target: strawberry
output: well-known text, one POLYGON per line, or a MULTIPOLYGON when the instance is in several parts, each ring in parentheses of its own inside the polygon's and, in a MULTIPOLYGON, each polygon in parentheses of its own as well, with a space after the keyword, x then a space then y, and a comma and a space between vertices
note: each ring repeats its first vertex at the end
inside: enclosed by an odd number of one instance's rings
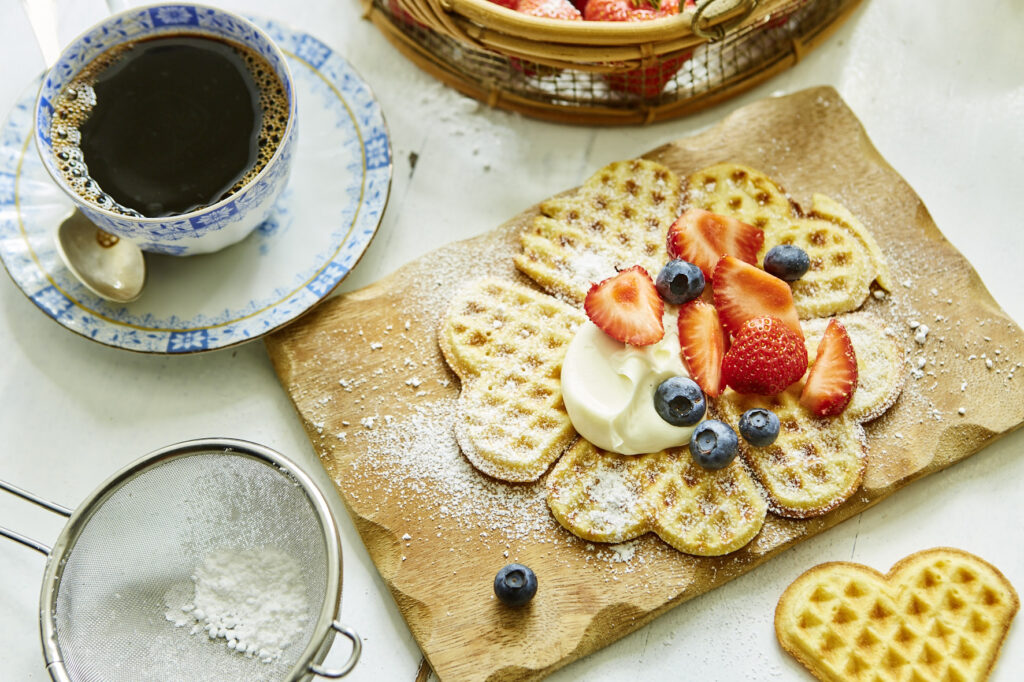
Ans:
MULTIPOLYGON (((628 71, 606 74, 604 77, 610 88, 617 91, 632 93, 648 99, 656 98, 682 65, 691 56, 692 52, 659 59, 653 63, 628 71)), ((679 0, 588 0, 582 14, 587 21, 607 21, 624 22, 645 21, 678 15, 680 8, 679 0)))
POLYGON ((713 398, 719 396, 723 387, 721 381, 722 361, 725 354, 726 338, 716 310, 712 305, 698 299, 685 304, 679 309, 678 320, 679 339, 682 357, 690 374, 706 395, 713 398))
POLYGON ((807 378, 800 397, 800 402, 818 417, 839 415, 846 408, 851 399, 858 382, 858 372, 856 356, 850 337, 842 324, 834 318, 830 321, 818 346, 816 357, 807 378))
MULTIPOLYGON (((569 0, 518 0, 518 5, 514 8, 521 13, 536 17, 577 21, 582 21, 582 16, 579 11, 569 0)), ((490 0, 494 2, 498 0, 490 0)))
POLYGON ((642 21, 672 16, 679 13, 679 0, 588 0, 583 17, 589 21, 642 21))
POLYGON ((605 74, 604 78, 610 88, 615 91, 632 93, 646 99, 656 99, 665 87, 673 78, 686 61, 693 55, 692 50, 676 55, 658 58, 654 62, 637 69, 633 69, 623 72, 605 74))
POLYGON ((773 317, 757 317, 745 321, 741 326, 723 360, 722 369, 722 381, 739 393, 767 395, 774 395, 782 391, 802 377, 807 368, 808 356, 802 336, 796 334, 782 321, 773 317))
POLYGON ((655 343, 665 336, 662 318, 664 305, 650 276, 644 268, 638 265, 621 271, 616 275, 592 286, 586 295, 584 308, 591 321, 609 336, 621 342, 641 346, 655 343))
POLYGON ((756 267, 731 256, 723 256, 713 270, 713 299, 723 324, 732 335, 737 335, 743 323, 752 318, 771 316, 781 321, 802 339, 803 335, 789 285, 785 282, 756 267))
POLYGON ((716 266, 723 255, 729 255, 752 265, 757 265, 757 256, 763 244, 764 235, 762 230, 731 217, 714 213, 701 209, 692 208, 683 212, 670 228, 667 237, 667 248, 670 255, 693 263, 701 268, 707 280, 711 281, 716 266))

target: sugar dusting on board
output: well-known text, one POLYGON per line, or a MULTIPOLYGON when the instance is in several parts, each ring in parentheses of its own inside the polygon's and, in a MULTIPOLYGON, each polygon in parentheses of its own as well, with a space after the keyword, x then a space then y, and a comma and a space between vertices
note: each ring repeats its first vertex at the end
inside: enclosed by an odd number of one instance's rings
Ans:
MULTIPOLYGON (((426 540, 449 551, 493 550, 514 559, 515 546, 569 545, 589 559, 599 557, 608 565, 608 576, 624 567, 631 572, 666 548, 648 536, 625 552, 622 547, 583 543, 559 527, 547 508, 543 483, 507 484, 479 474, 466 459, 453 436, 458 380, 448 371, 437 347, 436 329, 449 299, 477 275, 515 276, 508 247, 493 239, 440 250, 405 280, 417 282, 397 300, 382 301, 393 313, 366 318, 334 332, 337 352, 309 358, 326 377, 319 387, 288 387, 305 417, 315 427, 314 442, 326 460, 346 463, 332 471, 336 482, 364 518, 385 521, 396 537, 410 535, 404 545, 411 549, 426 540), (343 421, 336 418, 340 401, 345 401, 343 421), (458 550, 452 537, 468 544, 458 550)), ((904 345, 909 376, 897 406, 878 422, 888 438, 874 438, 877 428, 868 427, 870 461, 889 458, 920 469, 933 454, 911 444, 913 434, 931 429, 930 425, 962 418, 983 383, 1013 383, 1019 337, 1000 348, 977 330, 1012 323, 992 317, 964 316, 959 301, 932 288, 920 273, 935 269, 950 272, 955 264, 927 262, 930 253, 893 238, 880 241, 897 283, 889 293, 876 288, 863 307, 879 315, 904 345), (950 380, 946 375, 956 377, 957 402, 951 404, 942 386, 950 380)), ((748 551, 752 556, 765 553, 808 533, 802 524, 770 518, 748 551)), ((857 205, 858 197, 841 189, 832 193, 842 204, 857 205)), ((580 270, 599 270, 598 258, 581 259, 580 270)), ((884 233, 884 225, 867 225, 884 233)), ((952 285, 942 279, 943 291, 952 285)))
MULTIPOLYGON (((339 449, 361 453, 333 476, 362 517, 406 518, 406 526, 392 528, 404 548, 413 549, 425 540, 447 552, 494 551, 496 559, 515 559, 518 546, 580 546, 587 562, 600 561, 607 567, 607 580, 618 580, 618 574, 634 572, 655 554, 675 552, 657 541, 617 547, 590 544, 563 530, 547 509, 545 483, 508 484, 478 472, 461 452, 454 433, 459 382, 446 366, 437 345, 436 328, 449 301, 458 289, 451 283, 465 280, 463 253, 437 253, 428 276, 418 280, 416 290, 387 324, 344 326, 335 332, 341 356, 328 363, 322 358, 311 359, 323 375, 322 389, 290 388, 315 432, 313 442, 322 453, 339 449), (348 370, 347 354, 380 358, 367 370, 348 370), (387 358, 376 354, 379 345, 388 351, 387 358), (466 539, 460 543, 452 542, 455 536, 466 539)), ((475 269, 481 273, 515 276, 509 259, 498 251, 474 252, 475 269)), ((399 556, 402 563, 411 557, 407 551, 399 556)))

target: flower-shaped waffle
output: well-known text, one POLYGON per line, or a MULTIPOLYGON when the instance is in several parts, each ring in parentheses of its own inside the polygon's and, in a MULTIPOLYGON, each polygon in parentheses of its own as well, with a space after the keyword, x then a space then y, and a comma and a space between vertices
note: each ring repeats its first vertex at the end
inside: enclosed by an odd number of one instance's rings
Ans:
MULTIPOLYGON (((549 508, 562 525, 581 538, 615 543, 652 531, 681 552, 716 556, 737 550, 758 534, 769 507, 784 516, 803 517, 826 513, 854 493, 864 473, 864 435, 860 423, 881 414, 900 393, 902 350, 869 315, 847 316, 864 389, 844 415, 818 420, 798 403, 799 385, 772 399, 784 425, 778 447, 744 455, 717 472, 695 465, 686 446, 633 457, 606 452, 581 438, 569 449, 575 435, 562 403, 559 379, 562 359, 574 331, 583 318, 578 309, 512 282, 491 279, 471 284, 451 304, 440 331, 441 346, 447 360, 463 381, 455 430, 464 454, 483 472, 510 481, 536 480, 569 447, 546 479, 549 508), (537 441, 531 425, 539 418, 548 425, 547 436, 537 441), (543 383, 543 400, 532 400, 528 382, 543 383)), ((596 173, 577 193, 542 203, 541 213, 521 235, 522 252, 515 265, 549 292, 571 302, 582 302, 589 284, 637 261, 655 274, 668 258, 664 244, 668 228, 681 209, 678 177, 658 163, 642 160, 616 163, 596 173)), ((844 249, 843 271, 869 273, 865 288, 884 268, 856 233, 806 222, 794 226, 791 203, 770 179, 745 168, 755 193, 738 198, 741 209, 748 200, 765 209, 758 219, 766 234, 782 220, 783 240, 812 227, 844 249)), ((740 413, 734 411, 749 398, 727 391, 708 408, 735 427, 740 413)), ((806 323, 805 336, 812 354, 825 325, 813 320, 806 323)), ((849 215, 836 204, 833 213, 849 215)))

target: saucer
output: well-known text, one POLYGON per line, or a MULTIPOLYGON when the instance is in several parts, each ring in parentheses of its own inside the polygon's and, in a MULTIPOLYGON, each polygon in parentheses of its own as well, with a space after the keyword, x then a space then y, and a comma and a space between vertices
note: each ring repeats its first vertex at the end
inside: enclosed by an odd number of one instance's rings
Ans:
POLYGON ((0 258, 16 285, 47 315, 66 328, 101 344, 144 353, 167 354, 190 353, 224 348, 255 339, 286 325, 327 297, 356 264, 376 233, 387 201, 392 171, 391 148, 382 112, 371 91, 346 60, 317 39, 267 19, 251 19, 271 36, 287 57, 296 88, 299 113, 298 143, 289 180, 270 218, 244 240, 217 253, 183 258, 147 253, 147 283, 140 299, 124 306, 98 298, 74 278, 58 257, 54 241, 55 228, 72 211, 72 204, 48 176, 32 142, 33 111, 40 78, 22 94, 0 131, 0 258))

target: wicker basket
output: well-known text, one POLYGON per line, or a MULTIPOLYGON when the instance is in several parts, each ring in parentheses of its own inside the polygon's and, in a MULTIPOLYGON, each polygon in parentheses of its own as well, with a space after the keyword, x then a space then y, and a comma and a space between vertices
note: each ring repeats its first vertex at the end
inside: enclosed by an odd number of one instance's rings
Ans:
POLYGON ((645 123, 674 118, 708 106, 746 90, 790 66, 825 39, 853 10, 860 0, 701 0, 678 16, 646 22, 575 22, 537 18, 512 11, 486 0, 364 0, 365 14, 405 56, 448 85, 490 105, 558 122, 611 125, 645 123))

